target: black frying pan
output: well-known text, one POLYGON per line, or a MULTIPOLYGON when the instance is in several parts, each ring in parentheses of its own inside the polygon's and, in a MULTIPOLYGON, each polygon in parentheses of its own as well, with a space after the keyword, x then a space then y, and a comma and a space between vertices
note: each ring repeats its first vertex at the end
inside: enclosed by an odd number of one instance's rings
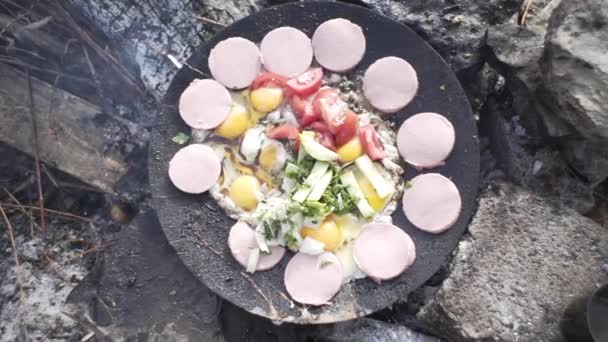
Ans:
MULTIPOLYGON (((479 164, 479 151, 476 126, 469 103, 457 79, 445 62, 428 44, 410 29, 396 22, 361 7, 333 2, 306 2, 288 4, 267 9, 238 21, 220 32, 189 59, 187 63, 205 75, 186 67, 180 70, 172 82, 164 100, 158 124, 152 135, 150 161, 150 176, 155 206, 165 234, 185 264, 205 285, 225 299, 250 312, 274 320, 301 323, 326 323, 346 320, 369 314, 386 307, 398 300, 405 300, 409 292, 420 286, 435 273, 453 251, 466 228, 475 207, 478 190, 479 164), (420 82, 419 94, 406 109, 388 118, 398 126, 406 118, 418 112, 431 111, 445 114, 456 128, 456 146, 445 166, 433 170, 452 179, 460 190, 463 202, 462 212, 453 229, 439 235, 433 235, 414 229, 399 208, 393 216, 394 223, 411 235, 417 246, 417 259, 413 266, 396 279, 378 284, 367 278, 346 284, 332 301, 332 305, 317 307, 307 307, 293 303, 286 292, 283 282, 284 267, 292 255, 288 254, 279 265, 270 271, 249 275, 232 259, 226 243, 228 232, 233 223, 208 194, 190 195, 181 192, 172 186, 167 175, 169 160, 180 147, 170 140, 179 132, 188 132, 189 128, 180 119, 176 106, 181 93, 193 79, 208 77, 207 57, 210 49, 221 40, 234 36, 241 36, 258 43, 270 29, 282 26, 293 26, 311 35, 319 24, 326 20, 339 17, 348 19, 363 27, 367 39, 367 50, 363 60, 352 74, 361 75, 368 66, 379 58, 392 55, 402 57, 411 63, 417 71, 420 82)), ((408 166, 405 178, 410 179, 420 173, 408 166)))

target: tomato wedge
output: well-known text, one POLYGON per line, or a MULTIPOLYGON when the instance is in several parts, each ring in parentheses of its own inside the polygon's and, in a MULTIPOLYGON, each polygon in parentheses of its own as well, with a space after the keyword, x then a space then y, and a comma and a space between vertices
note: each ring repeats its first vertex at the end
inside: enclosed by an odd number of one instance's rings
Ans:
POLYGON ((327 124, 332 134, 336 134, 338 132, 339 128, 345 121, 345 113, 347 109, 347 105, 341 100, 337 91, 332 88, 322 88, 315 96, 313 103, 313 107, 316 113, 320 115, 327 124))
POLYGON ((296 115, 301 125, 305 127, 316 121, 320 119, 320 114, 314 111, 313 106, 311 103, 297 95, 293 95, 290 99, 290 104, 293 111, 296 115))
POLYGON ((286 77, 270 72, 264 72, 257 76, 252 83, 250 87, 253 90, 262 87, 282 88, 285 87, 285 82, 287 81, 286 77))
POLYGON ((337 132, 334 137, 335 143, 337 147, 339 147, 350 141, 357 133, 359 127, 359 123, 358 116, 354 112, 350 111, 345 111, 345 118, 343 124, 339 127, 337 132))
POLYGON ((266 134, 269 137, 273 139, 286 139, 293 140, 299 138, 300 131, 294 126, 290 124, 286 123, 273 128, 267 129, 266 134))
POLYGON ((373 160, 379 160, 385 158, 386 154, 384 148, 382 144, 379 140, 377 133, 373 125, 369 124, 360 127, 359 132, 359 136, 363 146, 365 153, 373 160))
POLYGON ((314 68, 296 77, 288 79, 286 82, 286 86, 289 92, 302 97, 306 97, 316 92, 320 88, 322 80, 323 74, 322 68, 314 68))
POLYGON ((317 132, 322 133, 331 133, 326 123, 322 121, 314 121, 310 126, 311 129, 317 132))
POLYGON ((322 145, 334 151, 336 150, 332 134, 328 132, 319 132, 317 131, 315 135, 315 140, 321 144, 322 145))

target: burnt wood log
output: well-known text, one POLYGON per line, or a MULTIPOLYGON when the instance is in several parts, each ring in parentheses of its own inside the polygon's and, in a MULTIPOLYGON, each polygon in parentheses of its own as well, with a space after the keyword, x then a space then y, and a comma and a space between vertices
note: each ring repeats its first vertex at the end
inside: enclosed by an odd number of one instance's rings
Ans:
MULTIPOLYGON (((112 192, 113 186, 127 172, 127 165, 119 155, 105 152, 111 144, 108 137, 96 123, 102 109, 62 90, 32 77, 31 86, 33 101, 33 109, 36 119, 40 159, 48 164, 106 192, 112 192)), ((0 63, 0 141, 12 146, 28 154, 33 156, 33 127, 29 110, 28 91, 28 80, 25 74, 4 63, 0 63)))
POLYGON ((122 54, 126 54, 139 68, 141 80, 156 99, 162 97, 177 70, 176 66, 167 56, 171 55, 180 63, 188 59, 198 45, 209 38, 219 28, 262 8, 266 1, 258 0, 165 0, 152 1, 106 0, 91 1, 69 0, 74 16, 83 15, 108 37, 114 45, 122 49, 122 54))

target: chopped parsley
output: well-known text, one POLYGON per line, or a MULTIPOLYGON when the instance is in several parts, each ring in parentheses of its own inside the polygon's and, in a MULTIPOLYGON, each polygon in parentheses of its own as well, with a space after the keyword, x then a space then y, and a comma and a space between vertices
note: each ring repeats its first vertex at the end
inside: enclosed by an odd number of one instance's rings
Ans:
POLYGON ((405 181, 404 185, 405 189, 408 189, 412 187, 414 185, 409 181, 405 181))
POLYGON ((268 220, 263 223, 263 227, 264 231, 263 231, 265 239, 267 240, 271 240, 277 238, 279 233, 281 229, 281 221, 279 220, 268 220))
POLYGON ((172 138, 172 141, 177 144, 182 145, 186 144, 189 141, 190 137, 186 133, 180 132, 176 135, 176 136, 172 138))
POLYGON ((327 260, 323 260, 322 262, 321 260, 320 267, 321 268, 323 268, 333 263, 332 262, 332 261, 327 260))
POLYGON ((285 234, 285 243, 289 250, 296 251, 298 247, 298 240, 295 236, 296 233, 293 232, 293 230, 285 234))

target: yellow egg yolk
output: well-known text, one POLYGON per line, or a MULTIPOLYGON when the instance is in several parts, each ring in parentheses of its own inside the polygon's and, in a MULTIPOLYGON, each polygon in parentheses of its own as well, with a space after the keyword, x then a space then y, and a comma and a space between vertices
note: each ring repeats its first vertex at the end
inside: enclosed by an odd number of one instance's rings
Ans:
POLYGON ((274 110, 280 106, 283 100, 283 90, 279 88, 262 87, 251 91, 249 95, 251 103, 254 109, 260 112, 264 113, 268 113, 274 110))
POLYGON ((268 171, 272 170, 277 160, 278 152, 276 145, 270 144, 265 147, 262 150, 259 157, 259 161, 260 165, 264 170, 268 171))
POLYGON ((383 209, 386 204, 386 199, 382 199, 377 193, 375 189, 369 180, 365 177, 359 174, 356 178, 360 188, 364 196, 374 211, 378 212, 383 209))
POLYGON ((363 154, 363 149, 359 137, 355 137, 339 148, 338 148, 336 152, 340 157, 343 163, 351 162, 359 157, 363 154))
POLYGON ((252 210, 256 208, 261 197, 260 188, 260 183, 256 177, 248 175, 243 175, 236 178, 231 184, 229 192, 229 196, 237 206, 245 210, 252 210))
POLYGON ((304 239, 308 236, 316 240, 324 243, 326 245, 324 247, 326 251, 334 252, 336 250, 342 245, 343 241, 343 235, 341 230, 333 220, 329 219, 321 224, 317 229, 306 227, 302 228, 301 235, 304 239))
POLYGON ((246 108, 240 105, 234 104, 232 108, 231 112, 227 118, 217 127, 215 132, 218 136, 223 137, 227 139, 233 139, 243 134, 249 125, 249 115, 246 108))

